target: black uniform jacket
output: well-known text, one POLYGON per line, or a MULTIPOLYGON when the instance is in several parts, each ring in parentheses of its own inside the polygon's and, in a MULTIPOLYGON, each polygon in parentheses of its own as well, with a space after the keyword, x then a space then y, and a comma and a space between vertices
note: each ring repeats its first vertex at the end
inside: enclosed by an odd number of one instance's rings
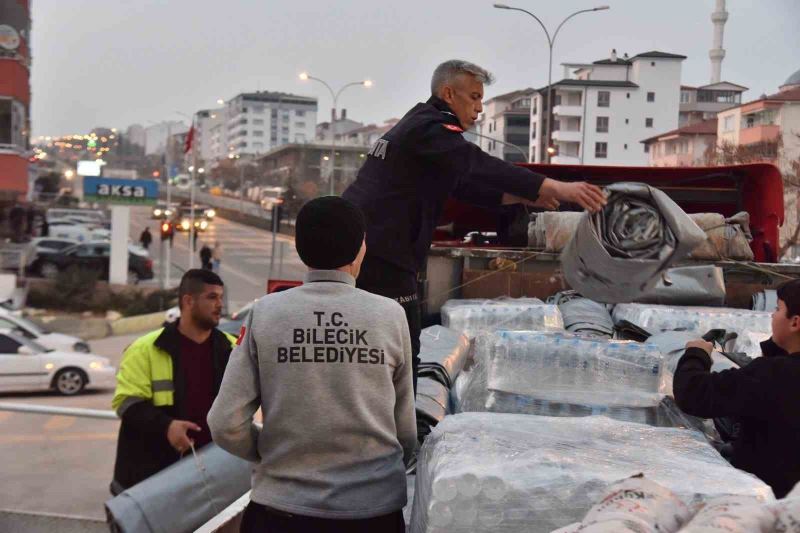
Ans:
POLYGON ((344 192, 343 197, 361 207, 367 219, 367 253, 379 257, 409 272, 417 272, 423 269, 434 231, 446 200, 451 196, 474 205, 491 208, 500 205, 503 191, 532 200, 537 200, 543 176, 486 154, 476 145, 466 140, 459 122, 446 103, 435 96, 424 103, 419 103, 412 109, 372 147, 354 183, 344 192))
POLYGON ((674 397, 679 407, 688 414, 704 418, 737 417, 741 425, 740 436, 733 443, 733 465, 757 476, 772 487, 776 497, 783 498, 800 479, 800 354, 788 355, 770 340, 762 343, 762 356, 743 368, 727 370, 717 373, 710 373, 712 362, 707 352, 697 348, 688 349, 679 362, 674 377, 674 397))

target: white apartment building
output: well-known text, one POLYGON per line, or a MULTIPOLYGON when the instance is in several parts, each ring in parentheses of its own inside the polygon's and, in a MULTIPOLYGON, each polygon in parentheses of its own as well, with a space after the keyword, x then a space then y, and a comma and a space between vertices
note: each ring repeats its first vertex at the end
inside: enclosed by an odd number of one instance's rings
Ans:
POLYGON ((212 146, 228 148, 221 154, 217 150, 217 158, 232 153, 243 155, 254 155, 263 154, 283 144, 309 142, 314 140, 318 106, 316 98, 277 92, 259 91, 252 93, 241 93, 226 103, 224 117, 224 129, 220 132, 211 127, 212 146))
POLYGON ((130 143, 140 146, 143 148, 146 146, 146 131, 144 127, 139 124, 133 124, 126 129, 125 136, 130 143))
POLYGON ((511 92, 494 97, 485 102, 483 112, 475 124, 475 132, 481 136, 472 135, 470 140, 479 145, 481 149, 493 156, 512 162, 527 162, 527 154, 530 149, 530 120, 531 98, 536 93, 535 89, 530 88, 511 92))
POLYGON ((165 121, 152 125, 146 128, 145 133, 145 155, 164 154, 166 150, 168 138, 175 134, 188 132, 189 127, 181 121, 165 121))
MULTIPOLYGON (((678 128, 681 68, 685 56, 657 51, 645 52, 632 57, 618 58, 614 50, 610 58, 586 64, 564 64, 566 78, 553 84, 554 105, 552 111, 553 147, 555 151, 550 163, 559 164, 622 165, 647 166, 649 158, 646 145, 642 145, 641 141, 658 133, 678 128)), ((534 93, 531 102, 531 161, 546 162, 547 138, 547 87, 534 93)))
POLYGON ((215 144, 215 130, 218 134, 223 128, 219 127, 224 125, 224 108, 197 111, 195 115, 195 131, 193 143, 194 147, 197 151, 197 158, 205 162, 215 160, 225 155, 224 148, 220 150, 226 143, 215 144))

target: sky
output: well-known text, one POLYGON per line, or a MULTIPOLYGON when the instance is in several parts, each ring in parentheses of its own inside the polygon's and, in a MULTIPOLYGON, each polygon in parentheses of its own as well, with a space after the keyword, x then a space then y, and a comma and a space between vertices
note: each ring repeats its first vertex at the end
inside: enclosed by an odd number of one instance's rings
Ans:
MULTIPOLYGON (((217 99, 228 99, 243 91, 270 90, 319 97, 318 121, 329 119, 332 100, 324 86, 297 78, 304 70, 337 88, 349 82, 373 79, 373 88, 351 87, 341 94, 338 107, 348 109, 348 118, 368 123, 382 123, 385 119, 402 116, 412 105, 428 98, 430 77, 435 66, 448 58, 470 59, 496 74, 496 84, 486 88, 486 97, 526 87, 541 87, 547 83, 548 47, 544 33, 534 19, 522 13, 493 9, 491 0, 225 0, 32 0, 32 132, 34 136, 84 133, 97 126, 123 128, 134 123, 181 119, 180 114, 215 107, 217 99)), ((552 30, 569 13, 607 3, 611 10, 578 15, 563 27, 554 46, 553 81, 563 78, 562 62, 587 62, 608 57, 613 47, 622 55, 657 50, 688 55, 682 67, 682 84, 697 86, 709 82, 713 0, 559 0, 504 0, 507 4, 532 11, 552 30)), ((729 19, 725 27, 722 79, 749 87, 745 101, 773 91, 800 66, 800 0, 728 0, 729 19)))

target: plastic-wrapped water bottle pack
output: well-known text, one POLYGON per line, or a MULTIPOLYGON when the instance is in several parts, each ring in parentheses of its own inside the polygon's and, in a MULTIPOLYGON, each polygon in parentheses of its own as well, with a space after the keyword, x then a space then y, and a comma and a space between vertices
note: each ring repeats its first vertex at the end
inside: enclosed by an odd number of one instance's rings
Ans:
POLYGON ((472 299, 462 300, 449 300, 441 307, 442 326, 462 332, 471 338, 482 332, 490 332, 500 329, 523 330, 564 330, 564 324, 560 311, 556 305, 548 305, 535 298, 520 298, 514 299, 479 300, 472 299))
POLYGON ((773 499, 770 488, 753 476, 733 468, 705 440, 699 432, 684 429, 662 428, 613 420, 603 416, 564 418, 492 413, 464 413, 446 417, 432 432, 420 451, 411 528, 412 533, 475 532, 511 533, 547 533, 583 519, 594 503, 600 501, 609 486, 619 480, 641 472, 674 493, 689 506, 719 495, 751 495, 766 501, 773 499))
POLYGON ((543 400, 580 404, 618 406, 653 406, 660 400, 658 393, 659 375, 663 356, 655 345, 632 342, 590 338, 561 333, 514 331, 497 331, 494 336, 488 372, 488 386, 490 390, 519 394, 543 400))
POLYGON ((575 417, 602 414, 617 419, 659 426, 672 426, 674 422, 661 408, 662 395, 659 390, 664 357, 656 345, 573 335, 565 332, 501 331, 481 335, 475 341, 473 367, 459 377, 455 389, 457 412, 481 411, 575 417))
POLYGON ((613 311, 613 318, 616 325, 626 320, 654 334, 666 331, 686 331, 702 335, 712 329, 722 329, 738 333, 741 338, 734 347, 733 351, 743 351, 753 358, 762 355, 756 339, 765 340, 771 335, 771 313, 764 311, 754 311, 730 308, 655 305, 649 304, 618 304, 613 311))

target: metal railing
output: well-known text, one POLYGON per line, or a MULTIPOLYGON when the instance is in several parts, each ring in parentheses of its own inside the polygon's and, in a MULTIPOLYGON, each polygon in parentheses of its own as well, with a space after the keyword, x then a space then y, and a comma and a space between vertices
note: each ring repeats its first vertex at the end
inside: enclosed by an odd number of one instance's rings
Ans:
POLYGON ((11 402, 0 402, 0 411, 6 411, 48 415, 72 416, 76 417, 112 420, 119 420, 116 412, 109 410, 102 410, 79 408, 69 408, 45 405, 39 405, 11 402))

